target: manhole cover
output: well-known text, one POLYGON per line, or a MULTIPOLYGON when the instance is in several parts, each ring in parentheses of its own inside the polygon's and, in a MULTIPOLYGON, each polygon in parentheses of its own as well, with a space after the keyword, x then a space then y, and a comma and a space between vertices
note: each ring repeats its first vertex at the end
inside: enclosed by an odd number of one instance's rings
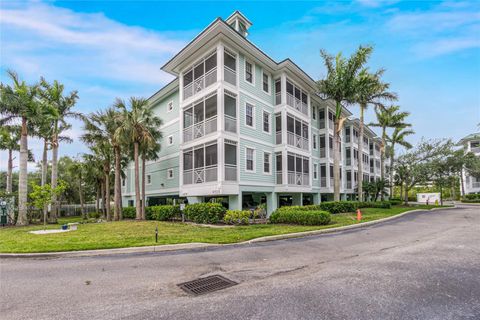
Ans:
POLYGON ((204 278, 200 278, 195 280, 179 284, 177 285, 185 291, 190 294, 196 295, 200 295, 227 288, 239 284, 222 276, 218 275, 209 276, 204 278))

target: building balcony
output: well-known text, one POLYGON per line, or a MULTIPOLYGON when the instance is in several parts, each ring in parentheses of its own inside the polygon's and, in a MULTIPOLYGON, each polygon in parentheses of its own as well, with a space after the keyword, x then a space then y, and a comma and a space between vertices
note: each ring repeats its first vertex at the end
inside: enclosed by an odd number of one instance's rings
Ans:
POLYGON ((191 97, 212 85, 217 82, 217 68, 215 67, 203 75, 197 77, 191 82, 184 86, 183 91, 183 99, 185 100, 191 97))
POLYGON ((236 86, 236 82, 237 76, 235 71, 230 68, 226 66, 224 66, 224 81, 234 86, 236 86))
POLYGON ((287 132, 287 144, 294 147, 305 150, 309 150, 309 141, 308 139, 301 136, 293 133, 291 132, 287 132))
POLYGON ((295 97, 291 94, 287 92, 287 105, 288 105, 303 114, 308 116, 308 106, 306 103, 295 97))
POLYGON ((292 171, 288 171, 287 176, 288 181, 288 185, 303 186, 309 186, 309 174, 307 173, 301 173, 292 171))
POLYGON ((470 150, 471 152, 476 154, 479 153, 480 153, 480 147, 471 147, 470 150))
POLYGON ((480 188, 480 182, 472 182, 472 188, 480 188))
POLYGON ((217 116, 215 116, 208 119, 195 124, 183 130, 183 143, 188 142, 202 137, 213 132, 217 131, 217 116))

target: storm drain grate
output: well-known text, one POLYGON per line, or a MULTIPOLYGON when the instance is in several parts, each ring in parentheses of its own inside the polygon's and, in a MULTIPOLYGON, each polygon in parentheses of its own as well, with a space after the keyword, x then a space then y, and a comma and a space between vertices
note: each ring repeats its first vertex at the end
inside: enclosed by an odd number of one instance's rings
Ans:
POLYGON ((177 285, 185 291, 190 294, 196 295, 200 295, 227 288, 239 284, 220 275, 214 275, 203 278, 200 278, 195 280, 179 284, 177 285))

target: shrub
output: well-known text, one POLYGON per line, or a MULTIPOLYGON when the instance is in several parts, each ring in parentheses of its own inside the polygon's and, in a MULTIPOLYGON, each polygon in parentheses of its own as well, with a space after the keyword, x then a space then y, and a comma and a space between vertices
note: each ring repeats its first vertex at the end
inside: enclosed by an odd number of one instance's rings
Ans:
POLYGON ((250 211, 232 210, 227 210, 223 219, 223 221, 227 224, 249 224, 250 220, 251 213, 250 211))
POLYGON ((467 194, 463 197, 465 197, 465 200, 480 200, 480 194, 467 194))
POLYGON ((180 209, 179 205, 157 205, 159 206, 154 206, 146 207, 146 212, 145 212, 147 221, 148 220, 154 220, 165 221, 170 220, 180 214, 180 209))
POLYGON ((88 212, 88 217, 90 218, 99 219, 101 215, 101 213, 97 212, 90 212, 89 214, 88 212))
POLYGON ((303 210, 298 207, 283 207, 276 210, 269 218, 271 223, 286 223, 290 224, 311 225, 325 225, 329 224, 331 220, 331 216, 329 212, 316 210, 303 210))
POLYGON ((480 199, 462 199, 461 203, 462 202, 465 203, 480 203, 480 199))
POLYGON ((390 204, 393 205, 399 205, 403 202, 401 200, 397 199, 393 199, 389 200, 390 204))
POLYGON ((333 214, 340 213, 350 212, 354 212, 357 208, 356 202, 350 201, 331 201, 327 202, 323 202, 319 205, 321 210, 327 211, 333 214))
POLYGON ((185 216, 190 220, 197 223, 209 223, 211 224, 216 223, 223 218, 226 210, 221 204, 217 203, 195 203, 197 204, 186 205, 184 212, 185 216))
POLYGON ((124 207, 122 210, 122 217, 128 219, 135 219, 136 217, 136 207, 124 207))

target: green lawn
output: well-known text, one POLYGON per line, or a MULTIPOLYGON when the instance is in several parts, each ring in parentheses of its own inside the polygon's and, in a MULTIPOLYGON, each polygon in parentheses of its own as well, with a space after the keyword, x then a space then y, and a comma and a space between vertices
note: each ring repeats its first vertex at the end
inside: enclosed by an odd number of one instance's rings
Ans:
MULTIPOLYGON (((12 227, 0 229, 0 253, 21 253, 65 251, 116 248, 155 245, 155 227, 158 226, 159 232, 158 244, 174 244, 196 242, 225 244, 244 241, 260 237, 329 228, 358 223, 355 219, 356 214, 333 214, 331 224, 324 226, 305 226, 265 224, 259 225, 228 227, 218 227, 214 228, 180 223, 149 221, 138 222, 134 221, 125 221, 105 223, 88 223, 79 225, 78 230, 64 233, 45 235, 38 235, 27 233, 32 230, 41 230, 44 226, 12 227)), ((395 207, 391 209, 379 209, 373 208, 363 209, 363 222, 370 221, 395 215, 417 207, 395 207)), ((57 229, 63 223, 82 221, 78 216, 68 218, 61 218, 58 225, 47 225, 47 229, 57 229)))

